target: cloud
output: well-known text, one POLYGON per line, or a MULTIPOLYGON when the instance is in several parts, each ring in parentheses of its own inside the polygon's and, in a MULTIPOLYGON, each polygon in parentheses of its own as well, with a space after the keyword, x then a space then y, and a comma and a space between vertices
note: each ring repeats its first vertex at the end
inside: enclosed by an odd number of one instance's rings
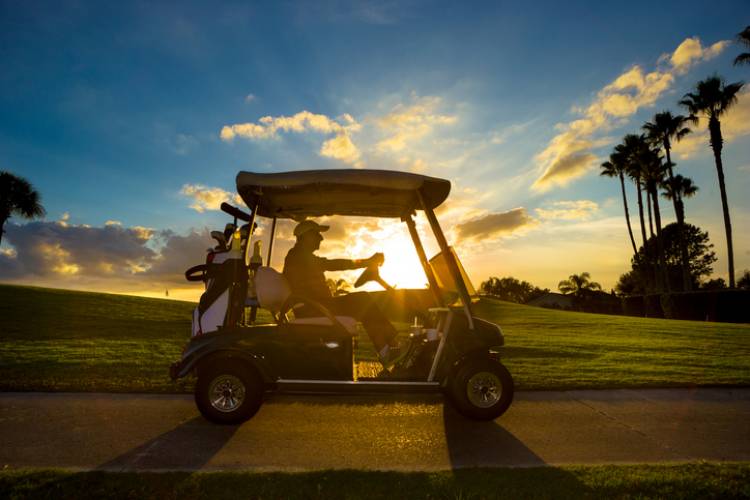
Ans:
POLYGON ((180 156, 184 156, 186 155, 199 144, 198 140, 191 135, 179 133, 174 136, 169 143, 169 145, 173 152, 180 156))
POLYGON ((315 114, 305 110, 290 116, 265 116, 259 119, 257 123, 244 123, 224 126, 221 130, 220 136, 223 141, 231 141, 238 137, 254 140, 264 140, 278 138, 278 132, 287 132, 302 133, 310 131, 329 135, 334 134, 333 138, 324 142, 320 151, 321 155, 337 159, 354 165, 360 160, 360 152, 351 140, 351 134, 358 132, 362 127, 350 114, 344 114, 336 121, 323 114, 315 114))
POLYGON ((349 136, 345 134, 339 134, 330 139, 326 140, 322 145, 320 151, 321 156, 333 158, 355 166, 362 166, 361 157, 361 153, 351 140, 349 136))
POLYGON ((536 191, 545 191, 555 186, 563 186, 594 168, 598 161, 591 149, 611 142, 606 138, 596 136, 625 124, 640 108, 652 106, 672 85, 676 75, 683 74, 694 64, 716 56, 729 44, 723 40, 703 49, 699 39, 695 37, 684 40, 672 54, 666 54, 660 57, 657 69, 647 73, 641 66, 636 65, 624 72, 599 91, 591 104, 587 107, 574 109, 581 117, 570 122, 556 125, 560 131, 536 157, 541 173, 531 187, 536 191))
POLYGON ((427 96, 419 98, 412 94, 412 104, 407 106, 400 104, 396 105, 389 113, 376 120, 377 125, 388 135, 374 146, 378 151, 396 153, 405 149, 410 143, 429 135, 437 126, 450 125, 457 123, 457 116, 440 114, 436 111, 442 103, 442 98, 435 96, 427 96))
POLYGON ((458 235, 460 239, 477 239, 490 238, 512 233, 522 228, 536 225, 537 221, 527 213, 526 208, 520 207, 506 212, 490 213, 457 225, 456 227, 458 235))
POLYGON ((220 206, 222 202, 226 202, 243 203, 242 199, 238 194, 234 194, 217 187, 210 187, 199 184, 184 184, 181 189, 180 194, 187 197, 192 198, 193 202, 189 207, 201 213, 207 210, 220 210, 220 206))
POLYGON ((551 184, 556 184, 563 185, 570 179, 581 176, 593 167, 597 161, 597 157, 588 151, 584 152, 577 152, 573 151, 560 155, 553 161, 545 172, 535 183, 535 185, 544 186, 551 184))
POLYGON ((246 103, 250 103, 256 100, 257 99, 255 95, 252 93, 250 93, 245 96, 244 101, 246 103))
POLYGON ((541 219, 550 220, 548 219, 569 220, 587 220, 599 210, 599 206, 596 202, 589 200, 573 200, 571 201, 559 201, 550 203, 547 208, 538 208, 534 211, 541 219))
MULTIPOLYGON (((731 143, 737 138, 750 135, 750 88, 739 93, 737 103, 720 119, 722 134, 725 144, 731 143)), ((691 127, 694 131, 673 145, 673 152, 678 159, 687 159, 697 154, 710 152, 709 139, 706 119, 701 117, 697 126, 691 127)))
POLYGON ((13 247, 12 253, 4 251, 0 258, 0 278, 15 278, 23 276, 47 276, 68 277, 78 275, 96 276, 127 275, 135 273, 147 265, 155 256, 154 251, 146 245, 154 234, 152 230, 143 227, 129 228, 111 224, 100 227, 94 227, 49 221, 39 221, 23 225, 9 224, 4 242, 13 247))
POLYGON ((710 59, 718 55, 731 43, 727 40, 717 42, 708 47, 703 47, 698 37, 692 37, 683 41, 672 54, 669 59, 672 66, 678 73, 684 73, 694 64, 701 61, 710 59))
POLYGON ((7 230, 0 253, 0 280, 45 286, 108 291, 148 291, 150 295, 163 296, 164 289, 181 290, 183 298, 194 299, 202 292, 202 286, 188 284, 184 277, 185 269, 204 262, 206 249, 214 245, 207 228, 200 230, 193 229, 183 235, 168 231, 157 231, 139 226, 129 227, 113 224, 96 227, 70 224, 62 225, 55 221, 38 221, 20 225, 11 223, 6 225, 7 230))

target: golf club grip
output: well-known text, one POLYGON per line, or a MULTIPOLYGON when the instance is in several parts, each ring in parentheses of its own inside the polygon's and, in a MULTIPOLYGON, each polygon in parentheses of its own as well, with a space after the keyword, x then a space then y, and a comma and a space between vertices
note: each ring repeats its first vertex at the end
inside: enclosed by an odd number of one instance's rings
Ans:
POLYGON ((231 205, 225 202, 222 202, 220 207, 222 211, 239 219, 248 222, 250 221, 250 215, 231 205))

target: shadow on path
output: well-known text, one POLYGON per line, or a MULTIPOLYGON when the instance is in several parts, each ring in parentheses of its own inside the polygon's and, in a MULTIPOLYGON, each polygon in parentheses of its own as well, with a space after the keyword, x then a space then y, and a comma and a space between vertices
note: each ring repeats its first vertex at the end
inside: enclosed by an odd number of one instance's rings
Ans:
POLYGON ((204 467, 234 435, 239 426, 227 426, 212 424, 199 415, 129 451, 99 466, 97 470, 121 471, 136 470, 196 470, 204 467))
POLYGON ((446 402, 443 411, 446 442, 456 487, 463 488, 470 492, 474 488, 477 481, 487 484, 497 485, 499 491, 505 491, 511 497, 522 498, 539 495, 546 496, 553 490, 555 496, 575 498, 589 489, 572 472, 550 466, 521 441, 496 421, 475 421, 465 418, 456 411, 450 403, 446 402), (512 476, 507 469, 496 469, 504 467, 523 468, 527 469, 512 476))
POLYGON ((444 426, 448 451, 452 468, 456 469, 468 467, 541 466, 546 465, 545 461, 531 450, 521 441, 495 421, 476 421, 468 419, 457 412, 447 401, 443 410, 444 426))

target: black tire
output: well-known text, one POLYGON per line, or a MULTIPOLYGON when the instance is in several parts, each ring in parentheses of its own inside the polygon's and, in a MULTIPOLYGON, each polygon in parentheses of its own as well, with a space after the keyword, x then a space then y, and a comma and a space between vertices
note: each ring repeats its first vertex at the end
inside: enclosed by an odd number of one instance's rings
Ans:
POLYGON ((480 357, 469 359, 460 365, 447 385, 449 397, 458 412, 469 418, 477 420, 493 420, 503 414, 509 407, 512 402, 514 393, 514 384, 511 374, 500 362, 487 358, 480 357))
POLYGON ((244 365, 239 361, 224 358, 212 361, 207 367, 199 369, 195 392, 195 402, 200 412, 207 420, 219 424, 239 424, 248 420, 256 413, 262 404, 264 388, 262 381, 253 368, 244 365))

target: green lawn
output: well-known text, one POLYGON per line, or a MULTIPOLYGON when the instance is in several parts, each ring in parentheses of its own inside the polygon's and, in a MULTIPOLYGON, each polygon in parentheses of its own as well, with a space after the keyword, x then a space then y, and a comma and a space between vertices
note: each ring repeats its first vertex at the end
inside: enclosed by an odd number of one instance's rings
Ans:
POLYGON ((606 498, 732 499, 750 497, 750 464, 709 464, 701 463, 680 465, 553 467, 519 469, 471 469, 426 473, 343 471, 304 472, 291 474, 277 473, 224 472, 206 473, 126 473, 39 471, 0 471, 0 498, 11 499, 31 498, 66 499, 106 498, 119 499, 248 499, 273 498, 304 499, 314 498, 335 499, 357 498, 378 499, 402 498, 417 499, 474 499, 497 498, 527 499, 542 498, 569 499, 606 498))
MULTIPOLYGON (((171 392, 189 390, 189 386, 171 382, 167 374, 169 365, 178 358, 190 332, 190 317, 194 305, 186 302, 16 286, 0 285, 0 390, 101 391, 128 392, 171 392)), ((484 300, 476 306, 478 315, 501 325, 506 336, 504 358, 520 389, 556 389, 750 384, 750 325, 744 325, 634 318, 547 310, 491 300, 484 300)), ((366 336, 362 336, 360 359, 370 358, 366 336)))

